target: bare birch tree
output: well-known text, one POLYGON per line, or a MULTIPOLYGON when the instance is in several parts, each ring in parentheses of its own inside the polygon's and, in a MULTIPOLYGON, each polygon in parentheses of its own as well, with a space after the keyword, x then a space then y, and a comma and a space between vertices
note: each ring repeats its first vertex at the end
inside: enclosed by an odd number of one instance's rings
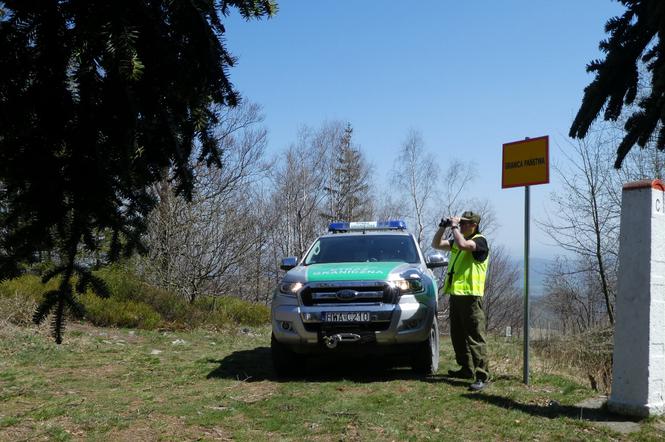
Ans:
POLYGON ((543 306, 556 321, 560 330, 564 333, 578 333, 605 324, 607 320, 605 300, 600 285, 600 281, 591 263, 584 261, 593 260, 590 256, 579 258, 567 259, 560 257, 550 266, 545 283, 546 287, 546 294, 543 299, 543 306))
MULTIPOLYGON (((441 178, 436 197, 439 218, 445 216, 450 216, 458 214, 470 206, 474 206, 477 204, 469 204, 469 199, 465 194, 469 187, 476 177, 475 171, 475 164, 471 162, 465 163, 458 159, 452 158, 448 164, 441 178)), ((481 202, 482 206, 487 206, 487 202, 481 202)), ((475 210, 482 215, 484 215, 480 209, 475 210)), ((485 216, 483 216, 483 223, 485 226, 485 216)))
POLYGON ((330 146, 326 141, 329 135, 326 127, 316 133, 307 128, 301 129, 297 142, 288 148, 273 174, 272 178, 275 190, 274 197, 274 208, 280 219, 279 233, 281 256, 302 256, 307 246, 323 230, 324 222, 320 216, 321 208, 326 196, 325 185, 327 181, 327 175, 330 146))
POLYGON ((160 202, 151 214, 146 239, 150 252, 147 258, 141 261, 141 268, 148 280, 159 286, 166 287, 175 291, 193 302, 203 293, 218 293, 224 290, 224 281, 237 271, 238 267, 246 255, 251 251, 253 218, 251 199, 253 183, 265 176, 265 167, 262 163, 266 142, 266 130, 257 126, 262 120, 259 106, 246 104, 227 113, 219 135, 219 143, 223 148, 221 161, 227 166, 222 169, 208 169, 201 161, 194 164, 194 187, 191 201, 187 202, 176 193, 170 181, 159 182, 154 193, 160 202))
POLYGON ((483 305, 486 317, 486 330, 496 332, 502 330, 509 325, 513 330, 521 329, 522 313, 522 299, 518 285, 520 277, 518 266, 506 253, 502 246, 492 247, 488 268, 483 305))
POLYGON ((434 156, 425 149, 424 141, 420 133, 415 130, 411 130, 402 144, 393 171, 397 188, 407 202, 411 213, 409 217, 413 222, 415 235, 420 246, 424 248, 426 241, 425 232, 429 218, 429 213, 436 188, 439 174, 439 170, 435 163, 434 156))
POLYGON ((554 167, 555 172, 562 181, 563 192, 551 194, 551 200, 554 206, 553 214, 548 214, 546 219, 537 223, 562 249, 580 258, 578 262, 590 266, 586 270, 598 280, 600 289, 604 297, 607 317, 610 324, 614 324, 614 307, 615 287, 612 283, 612 275, 616 274, 620 207, 616 203, 613 188, 615 184, 608 148, 612 140, 601 130, 593 140, 587 139, 569 143, 570 153, 563 152, 566 162, 554 167))

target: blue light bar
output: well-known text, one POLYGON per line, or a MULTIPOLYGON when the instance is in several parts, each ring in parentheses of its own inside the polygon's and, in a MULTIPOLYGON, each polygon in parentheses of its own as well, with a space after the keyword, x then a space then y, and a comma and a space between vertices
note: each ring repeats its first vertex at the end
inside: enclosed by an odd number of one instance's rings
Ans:
POLYGON ((389 220, 387 221, 380 221, 344 222, 333 222, 329 224, 329 231, 335 233, 353 231, 382 230, 406 230, 406 223, 402 220, 389 220))
POLYGON ((347 222, 333 222, 329 224, 329 226, 328 230, 331 232, 344 232, 349 230, 349 223, 347 222))
POLYGON ((384 222, 384 224, 387 224, 389 229, 402 230, 406 230, 407 227, 405 221, 401 220, 389 220, 384 222))

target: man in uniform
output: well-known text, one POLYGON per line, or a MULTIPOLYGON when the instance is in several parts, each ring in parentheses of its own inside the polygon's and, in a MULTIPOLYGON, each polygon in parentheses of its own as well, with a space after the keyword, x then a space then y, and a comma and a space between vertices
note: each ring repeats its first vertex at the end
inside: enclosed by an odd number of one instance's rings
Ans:
POLYGON ((444 286, 444 294, 450 295, 449 308, 450 333, 457 363, 462 367, 458 370, 449 370, 449 376, 476 380, 470 386, 471 390, 478 391, 484 389, 490 379, 486 354, 485 327, 485 316, 482 306, 482 301, 489 257, 489 248, 486 240, 479 232, 480 216, 472 211, 466 211, 459 217, 452 217, 442 220, 432 242, 433 248, 450 252, 448 271, 444 286), (443 238, 444 233, 448 227, 452 233, 447 240, 443 238))

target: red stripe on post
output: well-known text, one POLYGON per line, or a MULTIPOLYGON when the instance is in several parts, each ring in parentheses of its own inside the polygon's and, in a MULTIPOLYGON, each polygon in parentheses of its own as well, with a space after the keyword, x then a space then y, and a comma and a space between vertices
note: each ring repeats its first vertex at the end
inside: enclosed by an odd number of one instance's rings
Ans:
POLYGON ((623 190, 631 190, 647 188, 651 188, 656 189, 661 191, 665 191, 665 183, 659 179, 650 180, 646 179, 648 180, 643 180, 627 183, 623 185, 623 190))

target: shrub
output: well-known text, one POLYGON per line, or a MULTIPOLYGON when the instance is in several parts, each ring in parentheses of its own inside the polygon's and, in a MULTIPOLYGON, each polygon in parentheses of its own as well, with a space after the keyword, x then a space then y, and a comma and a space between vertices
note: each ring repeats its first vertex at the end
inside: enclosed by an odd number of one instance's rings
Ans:
POLYGON ((227 296, 202 296, 191 303, 171 291, 149 285, 139 280, 137 276, 123 267, 116 265, 100 270, 96 274, 106 281, 114 298, 130 300, 147 304, 167 322, 177 327, 193 328, 208 325, 223 327, 232 324, 242 324, 254 326, 268 323, 270 319, 268 306, 250 302, 227 296))
POLYGON ((154 329, 161 325, 162 319, 159 314, 152 309, 148 304, 134 301, 117 299, 112 297, 105 299, 97 296, 91 293, 85 293, 80 299, 85 309, 85 317, 93 324, 99 326, 113 326, 133 328, 154 329))
POLYGON ((29 299, 36 302, 41 301, 43 293, 48 290, 52 290, 57 288, 58 281, 54 279, 45 284, 41 283, 41 278, 35 275, 26 274, 16 278, 7 280, 0 282, 0 298, 16 296, 29 299))
POLYGON ((0 327, 4 323, 10 323, 23 326, 29 325, 32 321, 32 315, 35 310, 37 303, 29 297, 14 294, 0 296, 0 327))
POLYGON ((217 308, 218 313, 227 321, 232 321, 236 323, 256 326, 268 323, 270 320, 270 311, 268 307, 262 304, 252 303, 231 297, 218 297, 215 301, 220 302, 217 308))
MULTIPOLYGON (((113 326, 145 328, 149 329, 157 327, 162 321, 160 316, 148 304, 115 298, 103 299, 91 293, 86 293, 79 298, 86 311, 86 316, 93 324, 101 326, 113 326)), ((41 278, 35 275, 26 274, 14 279, 3 281, 0 285, 0 318, 9 322, 19 325, 27 325, 31 322, 36 306, 46 291, 57 288, 58 280, 54 279, 45 284, 41 283, 41 278)), ((103 278, 111 288, 112 292, 124 294, 131 291, 134 281, 122 277, 116 273, 109 272, 108 276, 119 276, 115 278, 103 278)))
MULTIPOLYGON (((106 282, 111 296, 107 299, 100 298, 90 291, 79 298, 86 311, 86 318, 95 325, 100 326, 134 327, 148 329, 155 328, 165 323, 178 328, 193 328, 209 325, 220 328, 230 325, 241 324, 253 326, 269 323, 269 309, 265 305, 244 301, 237 298, 224 296, 203 296, 191 303, 174 293, 142 282, 136 275, 121 265, 111 265, 94 273, 106 282)), ((43 285, 38 275, 24 275, 17 278, 0 283, 0 319, 22 325, 29 323, 36 305, 42 298, 43 292, 57 288, 58 280, 54 279, 43 285)))
POLYGON ((52 281, 46 285, 42 284, 41 279, 34 275, 24 275, 14 279, 2 281, 0 284, 0 321, 24 326, 32 323, 32 316, 38 303, 41 299, 42 294, 47 290, 55 289, 57 281, 52 281))
POLYGON ((558 368, 571 371, 575 374, 580 375, 588 381, 594 390, 608 393, 611 387, 612 371, 613 333, 612 328, 601 328, 589 330, 583 333, 573 335, 533 341, 533 346, 540 356, 552 363, 558 368))
POLYGON ((145 286, 134 274, 121 265, 117 264, 113 264, 103 268, 94 272, 94 274, 102 279, 107 285, 111 294, 115 298, 125 300, 133 300, 140 301, 144 290, 145 286))

